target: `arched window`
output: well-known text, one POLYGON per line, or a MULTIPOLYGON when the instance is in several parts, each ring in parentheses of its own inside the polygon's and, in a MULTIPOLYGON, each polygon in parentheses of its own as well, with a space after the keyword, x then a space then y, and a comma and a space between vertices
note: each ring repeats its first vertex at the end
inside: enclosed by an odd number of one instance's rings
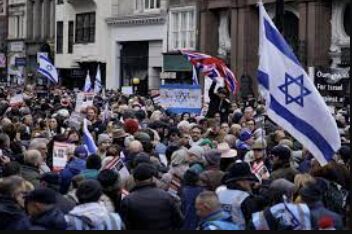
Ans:
MULTIPOLYGON (((299 19, 293 12, 289 11, 285 11, 284 16, 284 26, 283 24, 284 31, 283 33, 285 38, 293 49, 294 53, 297 55, 298 55, 299 43, 299 19)), ((274 17, 273 21, 276 22, 276 20, 274 17)))
POLYGON ((343 20, 343 24, 345 33, 349 36, 350 36, 350 11, 351 13, 350 8, 350 3, 348 3, 345 9, 343 17, 344 17, 343 20))

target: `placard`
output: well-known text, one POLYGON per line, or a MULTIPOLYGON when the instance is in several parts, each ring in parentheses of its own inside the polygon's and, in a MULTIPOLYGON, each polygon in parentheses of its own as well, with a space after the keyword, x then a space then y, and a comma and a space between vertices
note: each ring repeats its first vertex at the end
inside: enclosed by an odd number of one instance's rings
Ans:
POLYGON ((133 87, 131 86, 122 86, 121 88, 121 92, 126 95, 132 95, 133 93, 133 87))
POLYGON ((95 95, 96 94, 92 93, 81 92, 76 95, 76 105, 75 112, 79 112, 79 113, 84 109, 89 106, 93 106, 93 102, 95 95))
POLYGON ((59 172, 63 169, 64 169, 67 163, 68 159, 68 154, 69 150, 74 148, 76 146, 73 144, 57 142, 54 142, 53 151, 53 171, 55 172, 59 172))
POLYGON ((319 67, 315 69, 314 83, 317 89, 320 93, 328 105, 338 106, 343 107, 346 101, 348 94, 347 90, 349 90, 350 79, 349 74, 349 68, 345 69, 341 68, 340 69, 334 68, 325 68, 319 67))
POLYGON ((72 112, 70 117, 68 121, 69 128, 70 127, 76 129, 78 132, 81 128, 81 124, 83 123, 83 119, 82 115, 78 112, 72 112))
POLYGON ((201 112, 202 102, 202 93, 201 89, 199 85, 189 85, 177 84, 175 85, 164 85, 160 87, 160 91, 159 104, 164 108, 171 112, 179 114, 185 112, 195 113, 199 114, 201 112))

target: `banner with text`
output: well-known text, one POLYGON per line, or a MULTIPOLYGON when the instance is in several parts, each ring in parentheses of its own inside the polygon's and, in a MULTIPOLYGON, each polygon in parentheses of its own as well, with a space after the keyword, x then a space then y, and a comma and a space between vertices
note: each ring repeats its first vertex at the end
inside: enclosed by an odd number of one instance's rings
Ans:
POLYGON ((195 113, 199 114, 201 112, 202 102, 202 91, 200 86, 196 85, 172 84, 174 85, 162 85, 160 88, 159 104, 164 108, 173 113, 181 113, 186 112, 195 113))
POLYGON ((315 67, 314 79, 315 85, 327 104, 329 105, 340 106, 340 107, 345 106, 346 102, 348 102, 348 98, 350 91, 349 84, 350 86, 350 79, 349 72, 350 68, 333 68, 315 67))

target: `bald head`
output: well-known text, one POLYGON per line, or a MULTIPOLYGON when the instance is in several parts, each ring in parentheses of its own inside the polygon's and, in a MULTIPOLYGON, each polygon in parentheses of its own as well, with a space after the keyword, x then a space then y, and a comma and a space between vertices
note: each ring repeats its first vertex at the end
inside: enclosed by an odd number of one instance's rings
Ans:
POLYGON ((215 192, 209 191, 204 191, 199 194, 196 199, 196 205, 197 215, 202 218, 206 217, 210 214, 215 212, 221 209, 221 205, 217 196, 215 192))
POLYGON ((42 161, 42 159, 40 151, 31 149, 33 150, 29 150, 24 153, 24 162, 27 164, 31 165, 35 167, 39 167, 42 161))
POLYGON ((129 153, 136 154, 142 152, 143 152, 143 146, 141 142, 136 140, 132 141, 131 141, 128 146, 128 149, 129 153))

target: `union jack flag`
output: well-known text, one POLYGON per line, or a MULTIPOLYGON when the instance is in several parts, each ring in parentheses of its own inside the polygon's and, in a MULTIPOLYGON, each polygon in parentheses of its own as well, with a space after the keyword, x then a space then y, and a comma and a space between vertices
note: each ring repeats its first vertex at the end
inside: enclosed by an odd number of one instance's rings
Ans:
POLYGON ((226 65, 223 60, 203 53, 193 51, 181 50, 180 52, 188 59, 197 70, 210 78, 214 80, 218 77, 223 78, 225 83, 228 90, 235 95, 239 88, 239 84, 234 74, 226 65))

